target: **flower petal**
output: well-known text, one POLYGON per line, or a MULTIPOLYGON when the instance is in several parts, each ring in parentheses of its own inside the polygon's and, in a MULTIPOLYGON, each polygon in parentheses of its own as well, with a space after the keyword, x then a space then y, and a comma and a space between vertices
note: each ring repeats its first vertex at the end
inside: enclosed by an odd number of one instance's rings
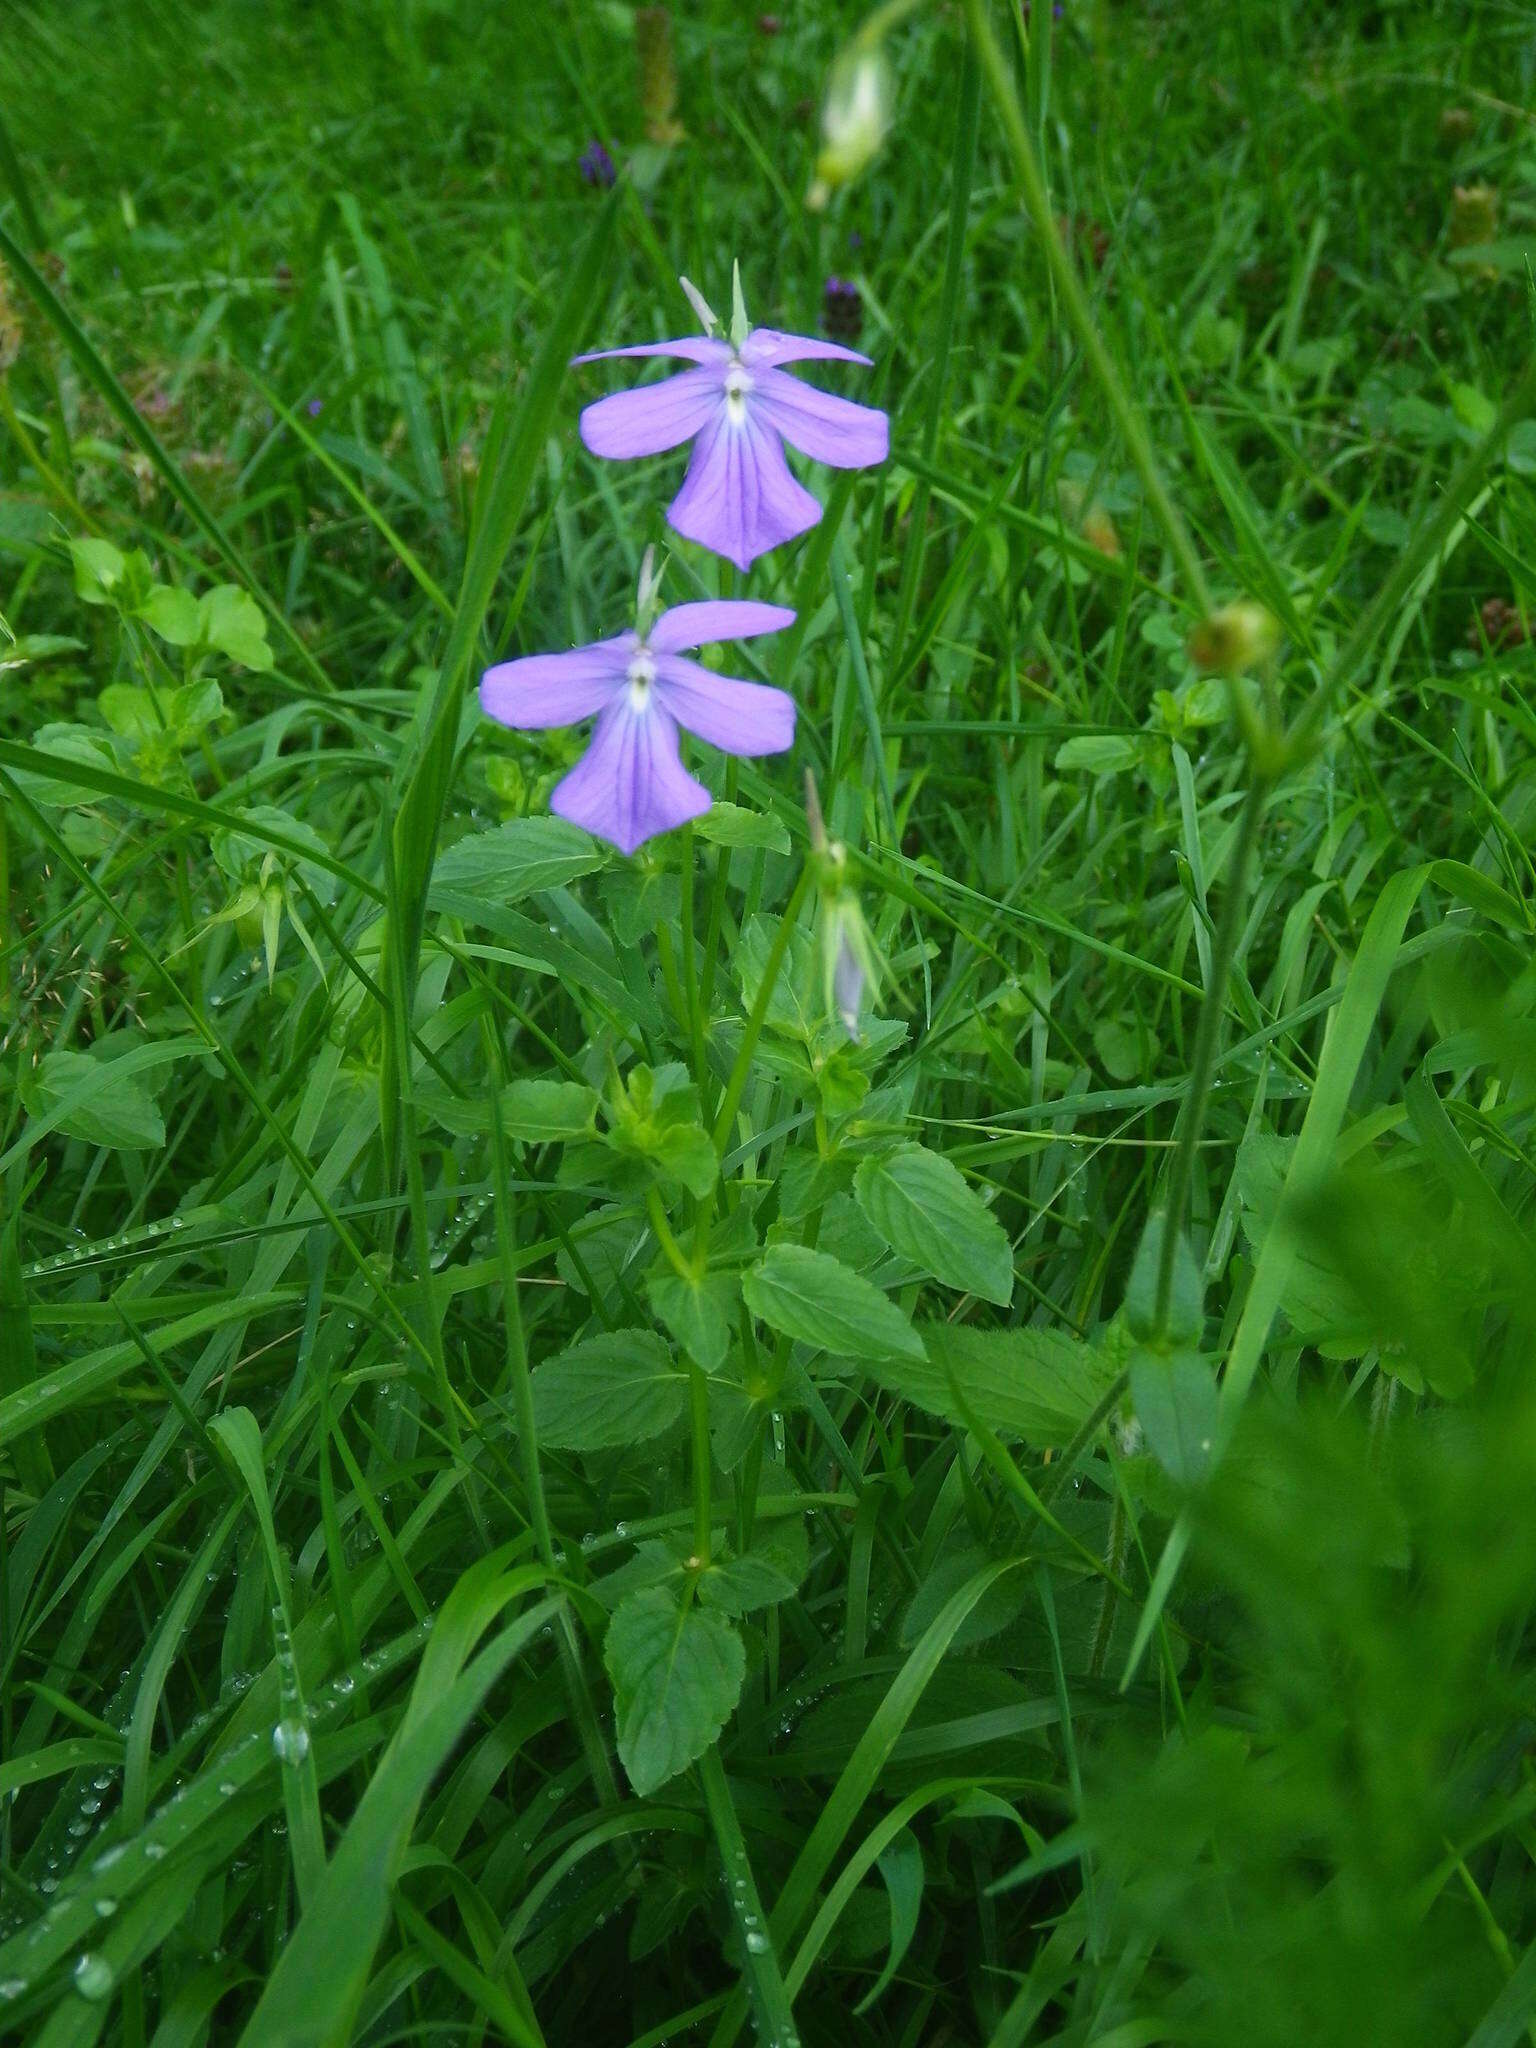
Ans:
POLYGON ((652 695, 648 705, 638 710, 627 692, 600 714, 586 755, 556 787, 550 798, 550 810, 630 854, 647 839, 703 814, 711 805, 710 793, 683 768, 679 755, 677 725, 652 695))
POLYGON ((728 344, 721 340, 700 336, 587 352, 570 359, 571 367, 600 360, 635 357, 671 357, 688 359, 701 364, 720 364, 722 368, 729 362, 731 352, 728 344))
POLYGON ((580 415, 580 435, 588 450, 599 457, 625 459, 657 454, 694 438, 724 404, 721 379, 713 370, 688 370, 658 383, 613 394, 586 407, 580 415))
POLYGON ((821 504, 790 475, 778 435, 754 418, 749 405, 740 419, 731 419, 724 407, 697 437, 682 489, 667 511, 673 529, 734 562, 744 572, 761 554, 815 526, 822 514, 821 504))
POLYGON ((889 421, 884 411, 856 403, 815 388, 780 370, 759 371, 747 405, 803 454, 834 467, 854 469, 874 466, 884 461, 889 453, 889 421))
POLYGON ((751 756, 786 751, 794 740, 796 705, 786 691, 717 674, 680 656, 663 656, 657 663, 656 691, 667 711, 689 732, 730 755, 751 756))
POLYGON ((634 634, 626 635, 561 652, 519 658, 488 668, 480 682, 480 701, 488 716, 514 729, 532 730, 565 726, 579 722, 601 710, 625 683, 627 666, 636 643, 634 634))
POLYGON ((798 360, 825 359, 855 362, 865 366, 872 366, 871 358, 841 344, 769 329, 755 329, 749 334, 740 352, 742 362, 753 370, 798 360))
POLYGON ((751 601, 709 600, 675 606, 659 615, 646 638, 650 647, 656 654, 671 654, 726 640, 739 640, 781 630, 794 622, 795 612, 788 608, 751 601))

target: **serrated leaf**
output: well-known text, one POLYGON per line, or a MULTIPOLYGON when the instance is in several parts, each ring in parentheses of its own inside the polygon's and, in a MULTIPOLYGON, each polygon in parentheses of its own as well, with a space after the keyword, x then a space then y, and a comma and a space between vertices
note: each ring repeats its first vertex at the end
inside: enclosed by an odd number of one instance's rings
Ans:
POLYGON ((726 1620, 693 1604, 684 1609, 668 1589, 654 1588, 628 1596, 612 1616, 605 1639, 604 1662, 614 1689, 619 1754, 636 1795, 647 1797, 697 1759, 717 1739, 739 1698, 746 1663, 741 1638, 726 1620))
POLYGON ((704 1605, 736 1617, 793 1596, 799 1581, 789 1575, 773 1555, 753 1549, 737 1557, 717 1559, 699 1576, 698 1597, 704 1605))
POLYGON ((518 819, 456 841, 439 856, 432 871, 431 895, 483 896, 500 905, 507 906, 536 891, 557 888, 605 864, 604 849, 586 831, 553 816, 518 819))
POLYGON ((1013 1286, 1012 1249, 1006 1232, 948 1159, 917 1144, 905 1144, 892 1152, 864 1160, 855 1176, 854 1191, 859 1208, 887 1245, 944 1284, 1005 1307, 1011 1301, 1013 1286))
POLYGON ((731 1314, 739 1294, 739 1283, 734 1274, 710 1271, 699 1278, 687 1278, 670 1270, 654 1274, 647 1285, 652 1306, 680 1347, 706 1372, 715 1373, 725 1361, 729 1343, 731 1314))
POLYGON ((50 1127, 63 1135, 108 1149, 135 1150, 157 1149, 165 1143, 165 1125, 153 1097, 144 1083, 114 1059, 59 1048, 48 1055, 22 1079, 21 1096, 30 1116, 48 1119, 50 1127))
POLYGON ((535 1425, 540 1443, 553 1448, 588 1451, 649 1441, 665 1433, 680 1420, 686 1404, 688 1383, 660 1336, 645 1330, 618 1330, 577 1343, 532 1373, 535 1425))
POLYGON ((924 1356, 922 1340, 902 1312, 872 1283, 831 1256, 802 1246, 777 1244, 743 1278, 743 1293, 751 1313, 775 1330, 837 1356, 869 1361, 899 1358, 921 1360, 924 1356))
POLYGON ((927 1354, 919 1361, 874 1362, 869 1376, 921 1408, 963 1427, 966 1419, 954 1385, 958 1382, 968 1407, 1000 1437, 1042 1448, 1064 1444, 1074 1435, 1116 1376, 1116 1363, 1104 1350, 1063 1333, 1030 1327, 988 1331, 936 1321, 919 1326, 927 1354))

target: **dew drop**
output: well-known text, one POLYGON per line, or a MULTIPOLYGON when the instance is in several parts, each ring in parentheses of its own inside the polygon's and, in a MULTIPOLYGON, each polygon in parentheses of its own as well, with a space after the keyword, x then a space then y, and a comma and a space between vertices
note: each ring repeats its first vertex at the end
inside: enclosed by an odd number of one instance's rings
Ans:
POLYGON ((761 1954, 766 1952, 769 1946, 768 1936, 759 1929, 752 1929, 746 1933, 745 1944, 748 1951, 754 1954, 761 1954))
POLYGON ((143 1852, 147 1860, 156 1862, 163 1859, 169 1852, 164 1844, 154 1841, 145 1843, 143 1852))
POLYGON ((9 1977, 0 1980, 0 2001, 10 2002, 22 1996, 28 1988, 28 1980, 20 1977, 9 1977))
POLYGON ((272 1732, 272 1744, 274 1751, 281 1761, 292 1766, 298 1766, 309 1752, 310 1742, 309 1732, 303 1722, 295 1719, 286 1719, 276 1724, 272 1732))
POLYGON ((103 2000, 111 1992, 113 1985, 113 1974, 110 1966, 104 1957, 90 1952, 79 1956, 72 1973, 75 1987, 82 1996, 93 2001, 103 2000))
POLYGON ((98 1899, 95 1903, 95 1910, 99 1918, 106 1919, 112 1917, 118 1909, 118 1901, 114 1898, 107 1896, 98 1899))

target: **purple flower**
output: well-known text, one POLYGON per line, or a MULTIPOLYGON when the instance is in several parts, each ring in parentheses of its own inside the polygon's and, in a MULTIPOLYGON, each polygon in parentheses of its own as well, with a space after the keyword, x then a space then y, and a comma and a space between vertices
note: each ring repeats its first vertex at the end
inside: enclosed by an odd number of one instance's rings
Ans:
POLYGON ((489 716, 510 727, 528 730, 569 725, 595 715, 596 722, 587 753, 551 794, 551 810, 630 854, 645 841, 708 811, 712 796, 681 764, 678 735, 680 726, 726 753, 747 757, 784 751, 793 743, 795 702, 781 690, 715 674, 682 654, 707 643, 755 636, 786 628, 796 615, 786 608, 750 601, 709 601, 684 604, 662 612, 647 629, 648 569, 642 575, 641 629, 568 651, 525 657, 492 667, 481 680, 481 704, 489 716))
POLYGON ((616 171, 611 155, 600 140, 593 137, 578 160, 578 167, 584 180, 590 185, 611 188, 616 181, 616 171))
POLYGON ((738 290, 731 340, 714 335, 715 318, 684 282, 708 329, 704 335, 593 352, 573 359, 577 363, 624 357, 674 357, 697 366, 654 385, 623 391, 585 407, 579 420, 582 439, 592 454, 617 460, 651 455, 693 442, 684 482, 666 515, 674 529, 735 563, 743 572, 766 551, 809 530, 821 519, 822 506, 790 473, 782 443, 832 467, 858 469, 885 461, 890 441, 886 413, 823 392, 786 373, 780 365, 813 358, 869 363, 871 359, 837 343, 747 325, 738 290))
POLYGON ((307 403, 307 410, 311 417, 318 417, 323 410, 323 401, 318 398, 311 398, 307 403))

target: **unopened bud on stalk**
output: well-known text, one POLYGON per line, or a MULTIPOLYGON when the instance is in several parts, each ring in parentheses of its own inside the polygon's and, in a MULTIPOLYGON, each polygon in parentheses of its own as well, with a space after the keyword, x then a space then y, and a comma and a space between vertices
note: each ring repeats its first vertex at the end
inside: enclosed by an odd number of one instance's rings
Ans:
POLYGON ((846 48, 833 63, 821 114, 822 144, 805 204, 813 211, 823 211, 833 192, 859 176, 881 149, 891 126, 893 94, 889 64, 879 43, 860 40, 846 48))
POLYGON ((835 1013, 854 1042, 860 1039, 859 1021, 865 994, 879 992, 881 963, 879 951, 865 921, 857 894, 848 882, 848 860, 842 843, 827 836, 813 777, 806 771, 806 807, 812 854, 817 864, 818 902, 818 945, 821 961, 824 1002, 828 1011, 835 1013))
POLYGON ((1231 676, 1246 675, 1271 660, 1280 642, 1280 626, 1268 609, 1253 600, 1240 600, 1214 611, 1194 629, 1187 646, 1196 666, 1207 672, 1231 676))

